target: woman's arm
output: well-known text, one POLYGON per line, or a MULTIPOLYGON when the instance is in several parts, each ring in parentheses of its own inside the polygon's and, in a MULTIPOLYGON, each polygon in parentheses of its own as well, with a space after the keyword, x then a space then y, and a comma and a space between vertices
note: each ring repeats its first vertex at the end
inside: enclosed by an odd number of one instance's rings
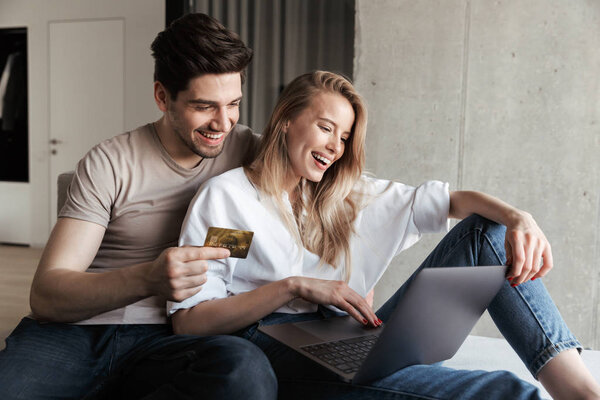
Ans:
POLYGON ((552 254, 550 245, 544 234, 530 214, 516 208, 492 196, 483 193, 471 191, 455 191, 450 193, 450 204, 449 217, 461 219, 473 214, 477 214, 506 226, 507 228, 505 244, 508 265, 512 266, 508 275, 514 287, 530 279, 534 279, 545 276, 553 266, 552 254))
POLYGON ((301 277, 291 277, 267 284, 248 292, 225 298, 202 302, 191 308, 177 311, 172 317, 173 330, 177 334, 187 334, 204 335, 232 333, 257 321, 296 298, 300 298, 316 304, 332 305, 346 312, 362 324, 378 327, 381 323, 366 301, 344 282, 301 277))

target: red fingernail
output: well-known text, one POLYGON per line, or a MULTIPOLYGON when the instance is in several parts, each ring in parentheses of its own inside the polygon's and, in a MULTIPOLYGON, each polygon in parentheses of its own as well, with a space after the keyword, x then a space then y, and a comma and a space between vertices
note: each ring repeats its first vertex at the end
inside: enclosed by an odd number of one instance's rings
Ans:
POLYGON ((365 319, 363 319, 363 323, 366 324, 369 322, 365 319))
POLYGON ((509 282, 510 281, 514 278, 512 277, 509 277, 507 278, 509 282))
POLYGON ((518 285, 516 284, 511 284, 511 287, 515 287, 518 285))
POLYGON ((384 322, 380 319, 378 319, 378 321, 380 324, 384 322))
POLYGON ((534 277, 530 280, 533 281, 537 278, 535 277, 534 277))

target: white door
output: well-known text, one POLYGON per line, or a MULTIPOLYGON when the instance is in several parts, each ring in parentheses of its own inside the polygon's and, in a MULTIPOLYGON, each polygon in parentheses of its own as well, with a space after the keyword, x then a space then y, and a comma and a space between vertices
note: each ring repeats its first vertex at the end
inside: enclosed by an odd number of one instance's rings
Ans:
MULTIPOLYGON (((97 143, 124 131, 125 59, 124 19, 107 19, 103 20, 64 22, 50 22, 49 27, 49 83, 50 105, 50 187, 51 213, 57 209, 57 187, 55 183, 59 174, 74 169, 77 162, 97 143)), ((53 214, 52 221, 56 220, 53 214)))
POLYGON ((0 27, 26 27, 28 34, 28 73, 30 182, 21 184, 0 183, 0 242, 20 243, 43 247, 56 220, 56 178, 59 173, 74 169, 77 161, 95 144, 107 138, 155 120, 160 116, 152 97, 152 82, 153 62, 150 49, 151 42, 164 27, 165 15, 165 0, 0 0, 0 27))

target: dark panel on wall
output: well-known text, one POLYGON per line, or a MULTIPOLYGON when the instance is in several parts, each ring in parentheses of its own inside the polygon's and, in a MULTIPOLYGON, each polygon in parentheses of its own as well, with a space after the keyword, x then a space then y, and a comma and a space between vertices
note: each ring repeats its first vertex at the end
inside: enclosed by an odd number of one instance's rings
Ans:
POLYGON ((0 30, 0 181, 29 182, 28 119, 27 48, 27 28, 7 28, 0 30))

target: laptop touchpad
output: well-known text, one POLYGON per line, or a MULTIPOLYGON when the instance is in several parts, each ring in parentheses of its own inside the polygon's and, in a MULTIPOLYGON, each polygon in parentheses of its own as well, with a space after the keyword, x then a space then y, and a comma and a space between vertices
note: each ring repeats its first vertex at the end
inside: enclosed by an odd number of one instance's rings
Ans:
POLYGON ((377 335, 382 330, 376 329, 369 329, 364 327, 351 317, 349 316, 345 316, 341 317, 335 317, 321 320, 307 321, 294 324, 299 328, 325 341, 343 340, 342 339, 373 334, 377 335))

